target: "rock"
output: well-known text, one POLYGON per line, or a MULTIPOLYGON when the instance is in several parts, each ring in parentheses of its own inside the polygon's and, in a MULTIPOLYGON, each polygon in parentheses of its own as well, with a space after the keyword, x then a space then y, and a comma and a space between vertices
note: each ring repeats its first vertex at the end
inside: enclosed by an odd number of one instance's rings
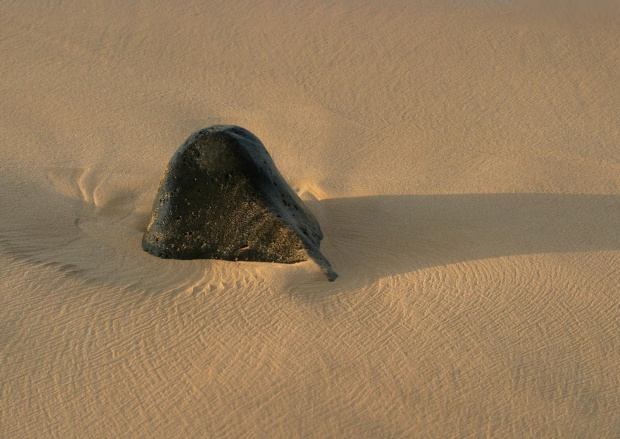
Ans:
POLYGON ((332 282, 337 276, 330 264, 319 250, 322 232, 316 219, 282 177, 264 146, 256 136, 241 127, 234 126, 214 125, 193 133, 173 156, 161 180, 151 216, 142 243, 143 249, 156 256, 175 259, 213 259, 286 263, 293 263, 313 259, 332 282))

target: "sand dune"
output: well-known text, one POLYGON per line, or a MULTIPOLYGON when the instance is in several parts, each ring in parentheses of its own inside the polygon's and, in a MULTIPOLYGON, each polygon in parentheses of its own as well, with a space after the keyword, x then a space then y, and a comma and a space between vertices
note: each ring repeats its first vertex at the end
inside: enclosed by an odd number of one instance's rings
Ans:
POLYGON ((618 437, 620 405, 620 91, 620 12, 615 1, 478 2, 462 1, 412 1, 240 2, 0 3, 1 168, 0 181, 0 437, 618 437), (171 155, 191 132, 213 123, 239 124, 256 134, 270 151, 278 168, 319 220, 325 235, 321 248, 341 277, 329 284, 315 263, 277 264, 163 260, 144 253, 140 245, 160 177, 171 155))

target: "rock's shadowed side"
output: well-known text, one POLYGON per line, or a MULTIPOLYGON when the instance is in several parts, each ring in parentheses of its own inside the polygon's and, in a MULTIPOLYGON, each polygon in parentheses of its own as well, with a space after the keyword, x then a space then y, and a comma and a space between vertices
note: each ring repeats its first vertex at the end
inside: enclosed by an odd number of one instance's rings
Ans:
POLYGON ((173 156, 160 183, 152 214, 142 241, 143 249, 157 257, 179 259, 213 259, 291 263, 312 259, 319 265, 331 282, 337 277, 326 258, 318 251, 323 235, 318 222, 282 177, 264 146, 257 137, 239 126, 210 126, 192 134, 173 156))

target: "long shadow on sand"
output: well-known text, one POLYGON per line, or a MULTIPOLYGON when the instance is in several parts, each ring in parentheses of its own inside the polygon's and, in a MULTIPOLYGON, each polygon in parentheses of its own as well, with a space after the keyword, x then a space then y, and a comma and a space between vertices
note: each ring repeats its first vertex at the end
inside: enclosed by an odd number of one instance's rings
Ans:
POLYGON ((497 257, 543 253, 604 251, 620 249, 620 195, 539 194, 501 194, 477 194, 376 196, 328 199, 308 203, 323 221, 326 238, 324 251, 341 276, 336 282, 355 282, 357 276, 367 281, 433 266, 497 257))

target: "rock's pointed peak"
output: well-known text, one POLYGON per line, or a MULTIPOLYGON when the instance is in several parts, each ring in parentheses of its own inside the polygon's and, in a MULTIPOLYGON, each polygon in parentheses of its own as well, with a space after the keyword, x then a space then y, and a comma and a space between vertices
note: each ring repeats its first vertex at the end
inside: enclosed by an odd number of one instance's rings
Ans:
POLYGON ((331 282, 338 277, 318 248, 323 235, 316 219, 282 177, 264 146, 256 136, 241 127, 226 125, 214 125, 198 131, 191 135, 175 153, 164 173, 142 243, 144 250, 156 256, 177 259, 215 259, 291 263, 314 259, 331 282))

